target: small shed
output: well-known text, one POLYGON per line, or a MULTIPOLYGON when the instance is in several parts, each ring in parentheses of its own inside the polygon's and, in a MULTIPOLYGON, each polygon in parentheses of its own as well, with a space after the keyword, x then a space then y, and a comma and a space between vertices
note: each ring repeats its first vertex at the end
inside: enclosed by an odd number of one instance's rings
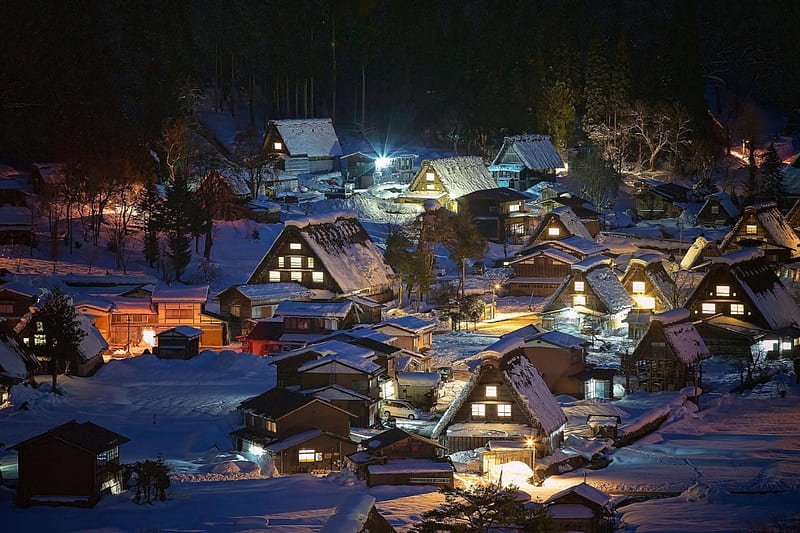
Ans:
POLYGON ((198 355, 199 351, 200 339, 203 331, 199 329, 182 325, 162 331, 156 335, 158 341, 158 345, 155 350, 158 358, 163 359, 190 359, 198 355))
POLYGON ((391 459, 382 464, 374 464, 367 467, 367 486, 384 485, 432 485, 452 488, 454 484, 454 467, 448 460, 418 459, 391 459))
POLYGON ((580 531, 588 533, 604 533, 613 531, 613 510, 612 499, 609 495, 591 486, 584 482, 554 494, 544 502, 550 517, 559 531, 580 531))

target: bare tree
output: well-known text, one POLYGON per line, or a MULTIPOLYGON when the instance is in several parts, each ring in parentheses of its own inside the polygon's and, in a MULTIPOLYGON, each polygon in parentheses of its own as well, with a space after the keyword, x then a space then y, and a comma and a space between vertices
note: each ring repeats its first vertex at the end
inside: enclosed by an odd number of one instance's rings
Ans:
POLYGON ((116 266, 127 273, 127 257, 128 247, 133 230, 131 224, 136 211, 137 200, 140 186, 128 182, 117 189, 111 199, 113 213, 109 218, 109 223, 107 227, 109 246, 115 254, 116 266))
POLYGON ((649 170, 655 169, 656 162, 663 151, 669 147, 671 138, 670 127, 670 117, 665 107, 661 105, 651 106, 637 101, 633 106, 630 115, 630 126, 632 135, 646 147, 646 154, 640 154, 639 164, 645 163, 643 158, 647 157, 649 170))

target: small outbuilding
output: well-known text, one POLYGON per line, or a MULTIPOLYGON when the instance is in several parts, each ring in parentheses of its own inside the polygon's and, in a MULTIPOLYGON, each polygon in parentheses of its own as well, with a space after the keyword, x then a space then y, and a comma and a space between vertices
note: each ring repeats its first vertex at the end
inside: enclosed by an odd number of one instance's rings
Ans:
POLYGON ((158 344, 156 348, 156 354, 159 359, 191 359, 199 354, 200 337, 203 333, 202 330, 188 326, 179 326, 162 331, 157 334, 158 344))

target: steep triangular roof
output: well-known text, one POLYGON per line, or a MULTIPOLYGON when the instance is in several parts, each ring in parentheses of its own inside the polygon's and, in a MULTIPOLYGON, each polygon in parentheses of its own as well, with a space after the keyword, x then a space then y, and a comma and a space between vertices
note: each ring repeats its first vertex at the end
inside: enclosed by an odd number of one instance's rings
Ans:
POLYGON ((664 302, 668 302, 675 291, 675 283, 671 275, 668 273, 663 264, 663 255, 655 253, 639 254, 630 260, 621 281, 624 285, 627 280, 637 269, 641 269, 647 279, 656 290, 660 299, 664 302))
POLYGON ((423 161, 419 171, 409 186, 409 191, 424 191, 425 175, 428 168, 432 169, 441 183, 450 199, 455 199, 475 191, 497 188, 497 184, 480 157, 466 156, 427 160, 423 161))
POLYGON ((492 163, 494 165, 499 164, 506 150, 512 150, 519 158, 526 167, 531 170, 550 170, 564 167, 564 163, 552 143, 548 135, 527 134, 504 137, 503 145, 492 163))
POLYGON ((248 278, 247 284, 257 284, 265 268, 269 255, 278 242, 290 231, 296 234, 317 256, 325 269, 339 288, 341 293, 350 293, 373 287, 386 287, 391 284, 392 270, 384 261, 382 253, 369 236, 354 213, 334 212, 324 216, 303 218, 286 222, 280 235, 274 240, 262 259, 248 278))
POLYGON ((74 419, 34 437, 10 447, 9 449, 20 449, 35 441, 45 437, 51 437, 70 444, 94 454, 98 454, 130 441, 130 439, 91 422, 77 423, 74 419))
POLYGON ((545 228, 549 226, 553 219, 557 219, 564 228, 569 236, 576 236, 589 241, 594 241, 593 237, 585 226, 570 207, 563 206, 553 210, 545 215, 528 240, 524 247, 526 248, 541 240, 541 237, 550 238, 542 235, 545 228))
POLYGON ((292 156, 306 155, 310 157, 341 156, 342 150, 336 133, 330 118, 311 118, 309 119, 289 119, 273 120, 269 122, 269 126, 274 126, 282 139, 288 152, 292 156))
MULTIPOLYGON (((641 339, 648 339, 648 343, 655 338, 662 338, 670 348, 671 353, 681 362, 685 364, 691 364, 711 356, 707 346, 690 319, 690 310, 683 308, 679 308, 651 316, 647 332, 641 339)), ((640 341, 633 354, 635 359, 639 355, 641 346, 642 350, 649 351, 649 346, 643 346, 643 342, 640 341)))
POLYGON ((403 430, 399 428, 392 428, 360 442, 360 447, 368 451, 376 451, 384 448, 390 445, 408 438, 422 442, 438 448, 446 448, 437 441, 403 430))
POLYGON ((720 247, 723 252, 730 252, 738 247, 736 242, 736 238, 748 238, 745 226, 750 216, 754 216, 767 233, 767 243, 791 250, 791 257, 800 256, 800 238, 781 213, 773 201, 745 207, 743 215, 725 237, 720 247))

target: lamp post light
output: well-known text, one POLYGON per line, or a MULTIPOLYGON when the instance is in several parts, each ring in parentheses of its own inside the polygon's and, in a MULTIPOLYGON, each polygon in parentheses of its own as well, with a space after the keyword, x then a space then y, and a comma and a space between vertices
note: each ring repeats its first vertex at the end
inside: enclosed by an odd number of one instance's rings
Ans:
POLYGON ((501 286, 499 283, 495 283, 492 288, 492 318, 493 320, 496 316, 496 293, 500 290, 501 286))
POLYGON ((526 446, 530 452, 530 466, 532 473, 532 477, 535 482, 535 440, 531 437, 526 438, 526 446))
POLYGON ((130 349, 131 337, 130 331, 131 323, 131 319, 130 315, 127 315, 126 319, 127 327, 127 336, 126 351, 126 355, 129 356, 131 355, 130 349))

